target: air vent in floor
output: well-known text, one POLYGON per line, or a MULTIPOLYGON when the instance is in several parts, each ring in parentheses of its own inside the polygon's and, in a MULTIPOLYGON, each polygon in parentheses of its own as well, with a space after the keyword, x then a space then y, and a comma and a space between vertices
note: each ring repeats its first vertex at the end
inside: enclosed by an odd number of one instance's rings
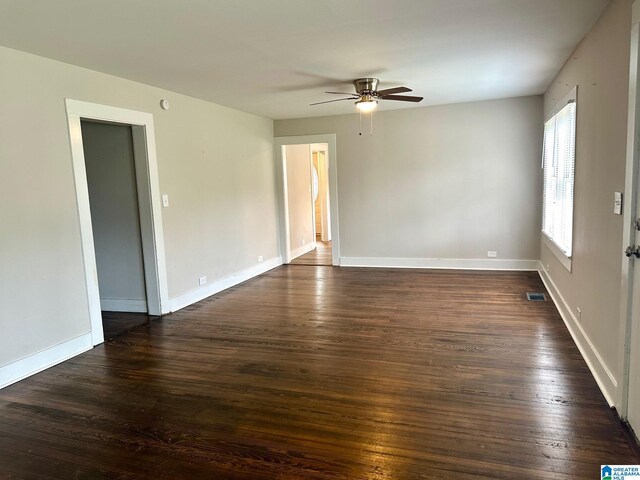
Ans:
POLYGON ((527 292, 526 297, 527 295, 527 300, 532 301, 546 301, 546 297, 544 293, 539 293, 527 292))

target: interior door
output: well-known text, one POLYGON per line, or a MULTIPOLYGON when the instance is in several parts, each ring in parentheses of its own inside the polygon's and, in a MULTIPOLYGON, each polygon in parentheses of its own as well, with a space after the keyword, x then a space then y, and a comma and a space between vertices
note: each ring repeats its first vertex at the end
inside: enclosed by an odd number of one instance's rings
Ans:
POLYGON ((634 430, 636 435, 640 437, 640 246, 640 221, 636 217, 640 216, 640 172, 636 166, 631 169, 635 173, 630 175, 630 164, 637 165, 640 161, 640 132, 640 74, 640 30, 639 19, 634 15, 633 26, 631 35, 630 70, 638 73, 630 77, 629 100, 629 129, 627 141, 627 158, 628 166, 626 184, 626 190, 631 196, 635 195, 635 205, 631 206, 629 216, 625 220, 636 220, 625 224, 625 229, 632 228, 628 235, 625 231, 625 238, 632 241, 625 254, 633 260, 628 264, 623 264, 623 271, 628 271, 632 283, 631 296, 631 324, 624 333, 626 338, 624 343, 629 346, 627 390, 626 419, 634 430))
MULTIPOLYGON (((637 436, 640 436, 640 264, 640 260, 636 260, 636 264, 634 269, 632 318, 630 346, 629 383, 627 410, 627 419, 637 436)), ((640 245, 640 231, 636 230, 636 245, 640 245)))

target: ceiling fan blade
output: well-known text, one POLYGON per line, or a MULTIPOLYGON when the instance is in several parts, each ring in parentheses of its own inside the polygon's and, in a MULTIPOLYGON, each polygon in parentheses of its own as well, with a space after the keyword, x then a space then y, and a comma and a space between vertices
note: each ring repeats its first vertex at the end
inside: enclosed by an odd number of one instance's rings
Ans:
POLYGON ((392 95, 388 95, 381 98, 383 100, 405 101, 406 102, 419 102, 423 100, 423 97, 414 96, 392 95))
POLYGON ((326 91, 323 93, 332 94, 350 95, 352 96, 356 94, 355 93, 339 92, 330 91, 326 91))
POLYGON ((347 100, 356 100, 360 97, 348 97, 350 98, 345 98, 333 100, 318 102, 310 104, 310 106, 322 104, 335 102, 347 100))
POLYGON ((376 93, 380 96, 384 96, 393 94, 411 92, 412 90, 407 87, 401 86, 403 87, 397 87, 380 90, 379 89, 376 93))

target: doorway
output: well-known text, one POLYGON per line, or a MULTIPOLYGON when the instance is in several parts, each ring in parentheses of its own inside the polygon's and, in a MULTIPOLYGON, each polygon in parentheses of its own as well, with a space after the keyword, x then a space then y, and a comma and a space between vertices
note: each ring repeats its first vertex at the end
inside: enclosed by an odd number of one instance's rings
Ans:
POLYGON ((104 337, 110 339, 151 320, 148 311, 136 172, 133 145, 133 134, 131 125, 100 122, 81 119, 82 137, 97 271, 104 337))
POLYGON ((330 195, 328 186, 329 178, 328 158, 327 154, 328 144, 315 143, 309 145, 311 158, 311 189, 312 211, 315 246, 313 250, 292 260, 291 264, 301 265, 332 266, 332 249, 330 219, 330 195))
POLYGON ((276 138, 276 157, 280 187, 280 202, 281 246, 283 262, 298 265, 339 265, 339 245, 337 231, 337 192, 336 183, 337 177, 335 157, 335 135, 316 135, 301 137, 286 137, 276 138))
POLYGON ((66 103, 83 252, 92 341, 93 345, 99 344, 119 331, 147 321, 149 316, 158 316, 167 313, 169 307, 160 210, 160 198, 152 114, 67 99, 66 103), (103 311, 107 324, 103 327, 103 311))

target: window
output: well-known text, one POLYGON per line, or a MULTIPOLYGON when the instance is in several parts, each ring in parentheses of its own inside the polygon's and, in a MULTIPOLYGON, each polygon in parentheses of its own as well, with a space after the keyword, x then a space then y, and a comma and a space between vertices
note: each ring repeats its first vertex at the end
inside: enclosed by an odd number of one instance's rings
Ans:
POLYGON ((543 163, 544 173, 543 217, 542 228, 543 232, 560 250, 565 256, 570 258, 572 253, 573 208, 574 190, 575 143, 576 133, 576 98, 575 89, 563 105, 544 125, 543 163))

